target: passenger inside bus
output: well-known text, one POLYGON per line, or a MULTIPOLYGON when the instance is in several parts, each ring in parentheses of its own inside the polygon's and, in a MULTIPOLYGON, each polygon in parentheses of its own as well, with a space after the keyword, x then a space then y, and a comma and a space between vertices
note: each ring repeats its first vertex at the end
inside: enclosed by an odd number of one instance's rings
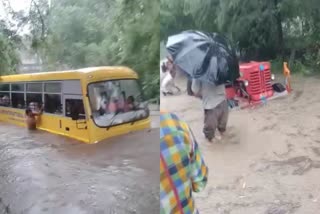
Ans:
POLYGON ((51 114, 56 114, 61 115, 63 112, 62 106, 61 99, 60 95, 51 95, 45 94, 45 99, 44 112, 51 114))
POLYGON ((123 92, 122 90, 121 95, 118 102, 118 106, 117 109, 118 107, 118 112, 125 112, 126 100, 126 94, 124 90, 123 92))
POLYGON ((125 112, 129 112, 130 111, 135 110, 135 108, 134 101, 135 101, 133 96, 129 96, 126 101, 125 108, 125 112))
POLYGON ((17 105, 17 108, 23 109, 25 106, 23 102, 21 101, 19 101, 17 105))
POLYGON ((108 107, 108 111, 109 113, 113 113, 114 114, 118 112, 118 107, 117 109, 118 102, 117 98, 113 97, 112 97, 109 103, 108 107))
POLYGON ((1 99, 0 97, 0 105, 3 106, 8 107, 10 104, 10 98, 9 97, 5 95, 5 97, 4 95, 1 99))
POLYGON ((100 115, 103 115, 108 112, 108 101, 107 94, 106 92, 102 92, 98 98, 99 107, 99 111, 100 115))
POLYGON ((141 90, 137 81, 135 80, 118 80, 114 81, 109 81, 94 83, 89 86, 89 97, 91 105, 93 112, 93 118, 95 122, 98 126, 105 127, 126 123, 133 121, 139 120, 147 117, 149 113, 148 108, 147 102, 143 98, 141 90), (105 96, 106 93, 109 96, 105 96), (107 108, 105 111, 105 107, 107 108))

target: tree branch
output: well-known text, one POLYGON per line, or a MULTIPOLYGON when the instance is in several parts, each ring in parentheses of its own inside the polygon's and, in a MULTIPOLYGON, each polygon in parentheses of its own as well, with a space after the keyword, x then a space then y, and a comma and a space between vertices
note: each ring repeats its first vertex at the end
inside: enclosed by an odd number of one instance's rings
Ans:
POLYGON ((36 8, 38 14, 40 18, 41 26, 41 31, 42 29, 41 34, 41 40, 44 40, 45 30, 45 24, 44 19, 41 13, 41 11, 38 4, 33 0, 31 0, 31 5, 34 4, 36 8))

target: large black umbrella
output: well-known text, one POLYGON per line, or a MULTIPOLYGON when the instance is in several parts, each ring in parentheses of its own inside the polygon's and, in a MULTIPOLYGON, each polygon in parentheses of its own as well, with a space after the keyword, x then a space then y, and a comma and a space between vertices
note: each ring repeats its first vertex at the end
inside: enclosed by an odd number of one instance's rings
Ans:
POLYGON ((225 37, 216 33, 209 33, 197 31, 193 31, 185 31, 179 34, 169 37, 166 46, 167 50, 172 57, 176 65, 183 71, 193 78, 203 80, 217 85, 222 84, 236 80, 239 76, 239 66, 237 57, 234 49, 228 39, 225 37))

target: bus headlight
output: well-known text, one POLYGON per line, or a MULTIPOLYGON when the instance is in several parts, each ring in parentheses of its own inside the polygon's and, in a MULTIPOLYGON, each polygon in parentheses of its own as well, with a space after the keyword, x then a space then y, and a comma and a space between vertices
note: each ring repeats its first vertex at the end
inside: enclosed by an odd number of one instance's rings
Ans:
POLYGON ((249 81, 245 80, 244 81, 244 85, 247 87, 249 85, 249 81))
POLYGON ((275 80, 275 75, 273 73, 271 76, 271 80, 275 80))

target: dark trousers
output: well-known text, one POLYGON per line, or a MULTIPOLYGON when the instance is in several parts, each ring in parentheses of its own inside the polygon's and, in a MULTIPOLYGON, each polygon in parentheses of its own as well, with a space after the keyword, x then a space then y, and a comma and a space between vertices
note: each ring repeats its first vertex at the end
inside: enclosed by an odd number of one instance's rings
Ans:
POLYGON ((208 140, 212 140, 215 136, 216 128, 220 133, 224 133, 226 130, 229 113, 228 104, 226 100, 225 100, 213 109, 205 109, 204 112, 204 125, 203 132, 205 136, 208 140))
POLYGON ((192 89, 192 79, 190 78, 188 78, 187 83, 187 94, 191 96, 193 96, 194 95, 192 89))

